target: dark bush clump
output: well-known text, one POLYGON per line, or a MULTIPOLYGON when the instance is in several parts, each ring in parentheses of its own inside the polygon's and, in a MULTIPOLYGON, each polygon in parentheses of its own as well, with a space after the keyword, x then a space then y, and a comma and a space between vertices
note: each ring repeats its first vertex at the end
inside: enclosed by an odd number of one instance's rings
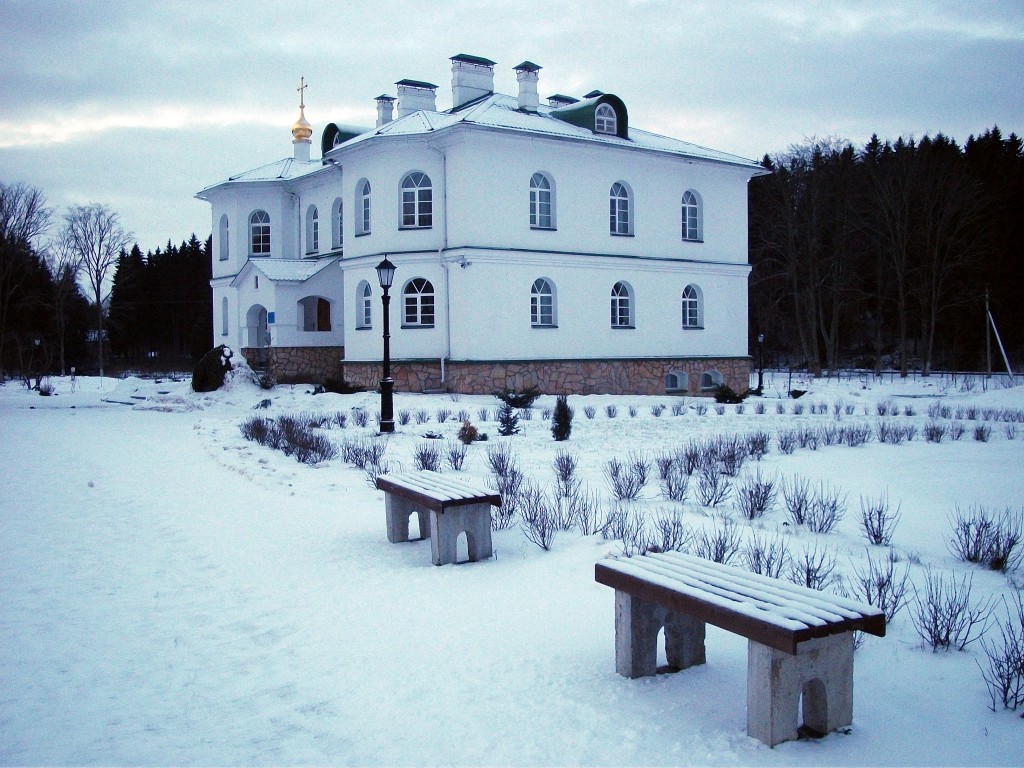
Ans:
POLYGON ((568 440, 570 436, 572 427, 572 420, 574 413, 573 409, 568 406, 566 395, 559 395, 556 400, 556 404, 553 412, 551 430, 554 440, 559 441, 568 440))
POLYGON ((535 387, 532 386, 518 392, 507 388, 502 391, 493 393, 494 396, 502 402, 514 408, 521 409, 529 409, 540 396, 541 392, 535 387))
POLYGON ((717 403, 724 404, 735 404, 742 403, 746 396, 746 394, 741 395, 736 392, 726 384, 721 384, 715 389, 714 398, 717 403))
POLYGON ((353 394, 365 391, 365 387, 363 387, 349 383, 343 379, 339 379, 332 377, 326 377, 323 381, 322 387, 324 391, 339 394, 353 394))
POLYGON ((223 385, 225 375, 232 369, 231 358, 233 354, 231 349, 225 345, 219 345, 205 354, 198 362, 193 373, 192 388, 195 392, 210 392, 215 391, 223 385))

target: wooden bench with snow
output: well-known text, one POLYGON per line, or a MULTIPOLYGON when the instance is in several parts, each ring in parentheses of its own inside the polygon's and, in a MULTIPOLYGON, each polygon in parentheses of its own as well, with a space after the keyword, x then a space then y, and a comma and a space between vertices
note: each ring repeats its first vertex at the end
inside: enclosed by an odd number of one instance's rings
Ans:
POLYGON ((670 669, 677 670, 705 663, 705 631, 707 622, 748 639, 747 686, 747 734, 771 746, 797 738, 801 734, 800 714, 802 696, 803 733, 819 736, 852 724, 854 630, 885 636, 885 615, 869 605, 676 551, 605 560, 595 564, 595 581, 615 589, 616 671, 630 679, 657 673, 658 632, 664 627, 666 657, 670 669))
POLYGON ((433 565, 442 565, 457 562, 458 536, 465 532, 469 561, 473 562, 491 557, 493 553, 491 535, 491 506, 501 506, 501 497, 495 491, 428 470, 423 470, 395 475, 380 475, 376 481, 376 487, 385 493, 387 532, 388 540, 393 543, 409 541, 410 515, 417 513, 420 539, 430 538, 433 565))

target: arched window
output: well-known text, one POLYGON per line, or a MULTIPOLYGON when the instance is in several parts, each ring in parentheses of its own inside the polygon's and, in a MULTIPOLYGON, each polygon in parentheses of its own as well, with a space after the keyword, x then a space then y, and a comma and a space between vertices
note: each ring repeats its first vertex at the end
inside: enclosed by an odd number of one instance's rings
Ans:
POLYGON ((686 286, 682 293, 682 327, 685 329, 699 329, 703 327, 703 308, 702 295, 700 289, 696 286, 691 284, 686 286))
POLYGON ((681 225, 682 239, 688 241, 699 241, 703 240, 702 229, 702 216, 700 196, 694 190, 687 190, 682 196, 681 219, 681 225))
POLYGON ((688 374, 683 371, 675 370, 667 373, 665 382, 666 392, 670 394, 688 391, 688 374))
POLYGON ((343 215, 343 202, 341 198, 337 198, 332 207, 332 247, 337 250, 343 250, 344 238, 343 215))
POLYGON ((306 253, 316 253, 319 249, 319 227, 318 210, 315 205, 311 205, 307 210, 306 219, 306 253))
POLYGON ((611 293, 611 328, 634 328, 632 290, 628 283, 622 282, 616 282, 613 287, 611 293))
POLYGON ((222 262, 229 258, 229 221, 227 215, 225 214, 220 217, 218 236, 219 242, 219 258, 222 262))
POLYGON ((617 132, 617 117, 614 109, 609 104, 601 104, 596 108, 595 115, 595 132, 605 134, 615 135, 617 132))
POLYGON ((369 234, 371 230, 371 187, 368 180, 363 179, 356 186, 356 235, 363 235, 369 234))
POLYGON ((356 292, 356 313, 357 311, 356 325, 357 329, 368 329, 372 327, 372 289, 369 283, 364 280, 358 284, 356 292))
POLYGON ((407 282, 403 290, 403 327, 434 327, 434 290, 432 284, 424 278, 415 278, 407 282))
POLYGON ((229 301, 227 297, 223 297, 221 304, 221 325, 222 323, 221 335, 226 337, 229 333, 229 301))
POLYGON ((533 284, 531 290, 531 326, 536 327, 554 327, 556 322, 556 309, 554 288, 552 283, 544 278, 538 278, 533 284))
POLYGON ((710 391, 715 389, 724 383, 724 377, 720 372, 714 369, 703 372, 701 378, 701 391, 710 391))
POLYGON ((250 230, 250 239, 251 255, 255 256, 270 255, 271 251, 271 227, 269 214, 265 211, 261 210, 257 210, 252 213, 249 220, 250 230))
POLYGON ((632 212, 631 195, 628 187, 623 182, 617 182, 611 186, 609 201, 610 231, 611 235, 632 235, 632 212))
POLYGON ((552 181, 545 173, 537 172, 530 179, 530 227, 537 229, 555 229, 553 189, 552 181))
POLYGON ((428 228, 432 226, 432 193, 431 180, 423 172, 410 172, 402 181, 401 188, 401 227, 406 228, 428 228))

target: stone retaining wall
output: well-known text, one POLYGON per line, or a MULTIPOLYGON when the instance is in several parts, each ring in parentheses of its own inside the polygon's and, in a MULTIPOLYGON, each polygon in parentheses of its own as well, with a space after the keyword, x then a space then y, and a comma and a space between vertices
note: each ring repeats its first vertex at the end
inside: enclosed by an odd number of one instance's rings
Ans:
MULTIPOLYGON (((722 375, 725 384, 741 394, 749 388, 750 357, 729 358, 538 361, 448 362, 445 367, 446 379, 444 390, 467 394, 487 394, 507 388, 520 390, 533 386, 547 394, 627 394, 662 395, 666 393, 666 375, 673 371, 684 371, 688 376, 688 395, 711 394, 700 390, 701 375, 712 368, 722 375)), ((438 360, 426 361, 400 361, 392 363, 391 370, 397 392, 419 392, 442 389, 440 364, 438 360)), ((341 375, 348 383, 371 389, 378 388, 382 372, 381 363, 341 361, 341 375)))
POLYGON ((321 383, 327 378, 341 378, 341 371, 339 365, 344 355, 344 347, 334 346, 325 347, 289 347, 243 348, 241 353, 251 368, 270 371, 279 382, 321 383))

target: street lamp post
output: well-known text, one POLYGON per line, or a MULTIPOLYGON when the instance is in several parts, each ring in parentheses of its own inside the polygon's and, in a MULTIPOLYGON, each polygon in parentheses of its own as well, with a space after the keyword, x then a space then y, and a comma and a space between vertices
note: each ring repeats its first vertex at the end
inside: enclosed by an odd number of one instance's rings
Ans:
POLYGON ((759 396, 763 391, 763 372, 764 368, 763 347, 763 343, 765 337, 763 333, 759 333, 757 337, 759 358, 757 392, 759 396))
POLYGON ((393 382, 390 370, 390 343, 389 312, 390 299, 389 291, 392 286, 396 267, 385 257, 376 268, 380 286, 382 290, 383 320, 383 376, 380 384, 381 402, 381 416, 379 428, 381 433, 394 433, 393 382))

